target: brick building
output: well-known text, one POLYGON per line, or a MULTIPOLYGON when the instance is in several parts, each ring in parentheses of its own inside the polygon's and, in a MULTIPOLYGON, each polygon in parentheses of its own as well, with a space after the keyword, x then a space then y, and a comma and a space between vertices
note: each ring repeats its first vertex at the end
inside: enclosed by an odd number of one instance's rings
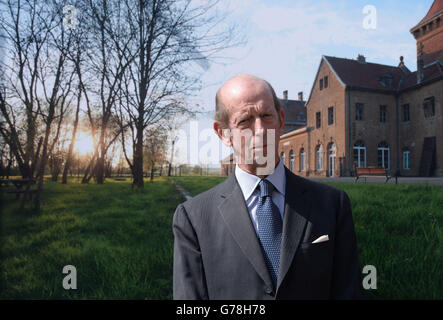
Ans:
POLYGON ((356 60, 326 56, 322 57, 306 106, 307 112, 307 127, 282 134, 279 149, 280 155, 286 166, 298 174, 305 176, 352 176, 355 166, 363 167, 374 166, 387 168, 392 174, 397 172, 403 176, 443 176, 443 22, 443 0, 436 0, 425 17, 411 31, 417 42, 417 71, 412 72, 405 66, 402 56, 397 67, 367 62, 364 56, 359 55, 356 60))
MULTIPOLYGON (((417 25, 410 30, 417 43, 417 71, 412 72, 405 66, 402 56, 397 66, 369 63, 362 54, 356 60, 326 56, 322 56, 306 107, 297 112, 306 114, 306 125, 293 127, 285 123, 285 132, 280 138, 279 153, 286 166, 298 175, 307 176, 353 176, 355 167, 386 167, 392 174, 398 173, 402 176, 443 176, 443 0, 435 0, 427 14, 417 25)), ((232 155, 222 161, 221 175, 229 175, 235 165, 232 155)), ((284 92, 282 102, 287 99, 284 92)), ((291 122, 294 117, 284 119, 291 122)))

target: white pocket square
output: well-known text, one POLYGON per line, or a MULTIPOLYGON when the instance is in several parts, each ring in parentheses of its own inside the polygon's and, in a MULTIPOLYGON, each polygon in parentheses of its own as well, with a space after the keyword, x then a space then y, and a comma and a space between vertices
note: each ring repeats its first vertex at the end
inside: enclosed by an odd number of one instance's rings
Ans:
POLYGON ((312 242, 312 244, 323 242, 328 241, 329 239, 328 235, 325 235, 321 236, 312 242))

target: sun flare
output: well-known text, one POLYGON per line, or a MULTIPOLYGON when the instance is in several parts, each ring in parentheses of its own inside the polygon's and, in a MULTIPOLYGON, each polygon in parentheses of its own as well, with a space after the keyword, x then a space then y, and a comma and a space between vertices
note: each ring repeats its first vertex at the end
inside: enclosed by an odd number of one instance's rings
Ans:
POLYGON ((79 131, 77 135, 75 143, 75 151, 83 155, 85 155, 89 153, 92 153, 94 149, 93 147, 93 143, 92 136, 82 131, 79 131))

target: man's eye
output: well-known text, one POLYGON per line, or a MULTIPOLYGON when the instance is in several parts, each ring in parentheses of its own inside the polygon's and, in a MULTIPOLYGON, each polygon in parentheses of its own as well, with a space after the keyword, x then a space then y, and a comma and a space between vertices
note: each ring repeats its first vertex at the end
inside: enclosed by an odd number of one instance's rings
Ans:
POLYGON ((240 121, 239 124, 243 124, 247 122, 249 120, 246 119, 244 119, 240 121))

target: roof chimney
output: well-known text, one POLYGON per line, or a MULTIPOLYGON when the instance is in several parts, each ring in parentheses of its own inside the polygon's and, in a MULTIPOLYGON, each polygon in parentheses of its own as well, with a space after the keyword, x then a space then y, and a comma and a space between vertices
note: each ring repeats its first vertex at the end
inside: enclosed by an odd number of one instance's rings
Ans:
POLYGON ((302 92, 298 92, 298 99, 299 101, 303 101, 303 92, 301 91, 302 92))
POLYGON ((362 63, 366 63, 365 56, 360 54, 358 54, 357 59, 358 62, 362 63))
POLYGON ((283 93, 283 100, 288 100, 288 90, 284 90, 283 93))

